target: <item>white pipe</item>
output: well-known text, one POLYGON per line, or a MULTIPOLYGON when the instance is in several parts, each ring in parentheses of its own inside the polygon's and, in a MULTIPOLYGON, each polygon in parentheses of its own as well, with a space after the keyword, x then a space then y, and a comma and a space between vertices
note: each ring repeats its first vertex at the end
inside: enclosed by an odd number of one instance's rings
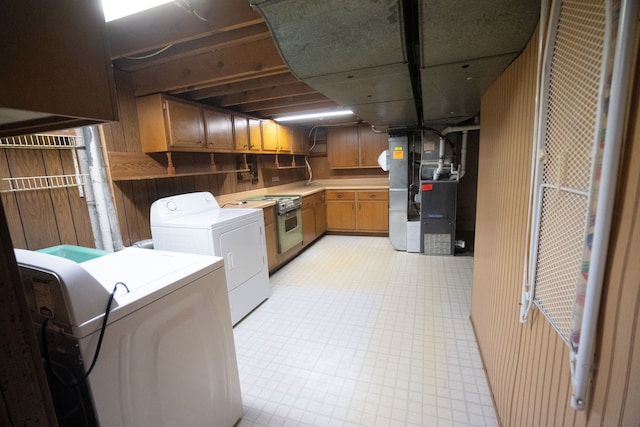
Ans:
POLYGON ((462 179, 466 172, 466 162, 467 150, 468 134, 468 130, 467 132, 466 130, 462 132, 462 136, 461 159, 460 168, 459 170, 458 179, 462 179))
POLYGON ((602 162, 600 186, 598 190, 598 196, 589 271, 587 282, 580 342, 575 361, 575 376, 573 380, 574 387, 571 404, 574 409, 581 410, 586 407, 587 391, 590 380, 598 319, 598 314, 605 270, 615 195, 616 183, 626 109, 632 59, 632 50, 638 14, 638 0, 626 0, 621 3, 611 86, 609 109, 607 115, 606 131, 602 162))
POLYGON ((110 222, 105 200, 105 194, 103 185, 104 181, 102 174, 101 153, 99 149, 98 137, 95 135, 96 130, 92 125, 83 129, 85 137, 85 143, 89 160, 89 170, 94 197, 96 210, 98 218, 98 225, 100 233, 100 241, 102 245, 101 249, 112 252, 114 251, 113 240, 110 227, 110 222))
POLYGON ((433 178, 434 180, 438 180, 444 169, 444 162, 446 153, 445 150, 445 139, 442 137, 440 137, 438 166, 434 174, 433 178))
MULTIPOLYGON (((102 238, 99 225, 100 222, 97 211, 95 207, 95 199, 92 182, 85 182, 85 201, 87 205, 92 231, 94 238, 94 244, 96 248, 102 248, 102 238)), ((80 138, 78 140, 80 149, 79 149, 77 154, 81 172, 89 175, 89 162, 87 154, 85 139, 83 135, 83 128, 76 128, 75 131, 80 138)))
POLYGON ((467 126, 459 126, 449 127, 445 129, 441 132, 442 136, 446 136, 447 134, 452 133, 468 131, 480 130, 480 126, 478 125, 469 125, 467 126))
MULTIPOLYGON (((544 37, 547 25, 547 18, 549 5, 547 0, 542 0, 541 4, 539 25, 538 32, 538 45, 536 71, 536 88, 534 100, 534 113, 533 140, 531 158, 531 170, 530 179, 527 224, 526 230, 531 230, 533 220, 535 187, 537 182, 536 175, 536 166, 538 162, 538 152, 540 128, 541 107, 540 103, 542 72, 544 56, 544 37)), ((520 310, 520 323, 527 323, 529 313, 533 303, 533 293, 529 279, 530 262, 532 247, 528 244, 525 248, 525 253, 523 261, 523 269, 521 303, 520 310)))
MULTIPOLYGON (((458 180, 462 178, 466 172, 466 160, 467 150, 468 132, 471 131, 480 130, 480 125, 469 125, 467 126, 461 126, 449 127, 443 130, 441 134, 443 137, 450 133, 462 132, 462 140, 461 159, 460 168, 458 174, 458 180)), ((444 149, 444 139, 442 138, 440 139, 441 147, 440 158, 444 160, 444 154, 442 150, 444 149)), ((440 162, 439 160, 438 170, 440 170, 440 162)))

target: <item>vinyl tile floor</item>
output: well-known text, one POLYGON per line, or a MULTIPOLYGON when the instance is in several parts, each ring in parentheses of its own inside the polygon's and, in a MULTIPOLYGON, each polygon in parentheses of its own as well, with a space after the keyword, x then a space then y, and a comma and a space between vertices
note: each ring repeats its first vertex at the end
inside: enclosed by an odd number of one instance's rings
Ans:
POLYGON ((335 236, 324 236, 291 262, 271 276, 272 296, 234 328, 244 411, 239 427, 280 426, 499 426, 469 318, 473 262, 472 256, 441 257, 394 251, 387 237, 335 236))

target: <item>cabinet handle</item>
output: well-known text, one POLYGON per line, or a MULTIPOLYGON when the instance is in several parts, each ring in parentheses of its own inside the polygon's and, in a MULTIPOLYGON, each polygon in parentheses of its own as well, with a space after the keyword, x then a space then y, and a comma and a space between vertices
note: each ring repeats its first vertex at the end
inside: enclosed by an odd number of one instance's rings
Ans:
POLYGON ((343 194, 339 194, 341 193, 337 194, 337 198, 341 199, 342 197, 343 199, 343 194))
POLYGON ((377 197, 376 194, 370 194, 369 197, 372 198, 376 198, 377 197))

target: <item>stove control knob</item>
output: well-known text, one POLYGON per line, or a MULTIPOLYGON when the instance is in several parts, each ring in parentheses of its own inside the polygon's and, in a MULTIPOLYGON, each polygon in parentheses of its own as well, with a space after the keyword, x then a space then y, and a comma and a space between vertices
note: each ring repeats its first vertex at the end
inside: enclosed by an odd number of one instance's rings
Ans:
POLYGON ((175 211, 177 210, 177 206, 175 202, 171 201, 169 201, 166 206, 169 211, 175 211))

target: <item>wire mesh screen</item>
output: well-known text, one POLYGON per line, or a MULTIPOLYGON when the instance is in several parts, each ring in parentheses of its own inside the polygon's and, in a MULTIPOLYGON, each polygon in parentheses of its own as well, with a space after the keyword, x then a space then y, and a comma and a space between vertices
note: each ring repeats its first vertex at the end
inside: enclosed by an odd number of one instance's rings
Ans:
POLYGON ((562 1, 547 82, 546 119, 544 145, 541 158, 542 164, 541 181, 538 188, 540 203, 535 279, 535 302, 564 340, 570 344, 570 327, 576 296, 576 288, 580 273, 588 215, 588 201, 593 169, 594 145, 597 140, 597 130, 604 44, 606 11, 604 1, 580 1, 562 1))

